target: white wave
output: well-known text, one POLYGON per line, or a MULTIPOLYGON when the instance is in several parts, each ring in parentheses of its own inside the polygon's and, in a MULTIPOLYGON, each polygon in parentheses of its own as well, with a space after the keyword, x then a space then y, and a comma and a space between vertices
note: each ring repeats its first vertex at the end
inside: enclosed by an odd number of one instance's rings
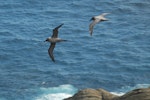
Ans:
POLYGON ((73 87, 75 86, 69 85, 61 85, 57 87, 44 88, 40 88, 40 90, 42 94, 35 99, 36 100, 64 100, 62 99, 70 97, 77 92, 77 88, 73 87))
POLYGON ((41 96, 36 99, 37 100, 62 100, 66 98, 71 97, 73 95, 62 93, 58 93, 54 94, 49 94, 45 95, 47 94, 41 96))
POLYGON ((135 89, 141 88, 145 88, 150 87, 150 84, 138 84, 134 86, 125 86, 120 89, 116 92, 111 92, 111 93, 119 96, 123 95, 128 92, 135 89))
POLYGON ((115 95, 120 96, 124 95, 126 93, 120 92, 110 92, 115 95))
MULTIPOLYGON (((41 88, 37 90, 40 91, 41 94, 37 97, 36 96, 35 100, 64 100, 62 99, 67 98, 72 96, 76 93, 78 89, 73 86, 68 84, 69 85, 61 85, 57 87, 53 87, 45 88, 41 87, 41 88)), ((125 86, 118 90, 114 92, 111 92, 111 93, 119 96, 123 95, 128 92, 134 89, 141 88, 143 88, 150 87, 150 84, 138 84, 134 86, 125 86)))
POLYGON ((120 89, 120 91, 125 92, 131 91, 131 90, 139 88, 145 88, 150 87, 150 84, 138 84, 134 86, 125 86, 120 89))

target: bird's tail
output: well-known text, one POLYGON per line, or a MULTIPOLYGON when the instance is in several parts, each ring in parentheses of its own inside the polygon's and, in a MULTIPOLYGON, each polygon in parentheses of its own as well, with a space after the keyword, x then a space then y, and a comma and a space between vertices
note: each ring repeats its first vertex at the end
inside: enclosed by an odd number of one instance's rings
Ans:
POLYGON ((67 40, 61 40, 64 41, 69 41, 67 40))
POLYGON ((69 41, 68 40, 64 40, 62 39, 57 42, 69 41))

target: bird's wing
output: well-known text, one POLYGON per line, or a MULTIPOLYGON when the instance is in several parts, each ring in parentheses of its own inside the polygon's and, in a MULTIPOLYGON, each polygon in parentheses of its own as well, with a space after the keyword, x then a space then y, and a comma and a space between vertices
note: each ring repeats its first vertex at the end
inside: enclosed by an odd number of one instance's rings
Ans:
POLYGON ((89 31, 91 36, 92 36, 93 30, 94 25, 98 23, 99 21, 97 19, 93 21, 89 26, 89 31))
POLYGON ((53 33, 52 38, 57 38, 58 36, 58 29, 64 24, 62 24, 58 26, 54 29, 53 28, 53 33))
POLYGON ((51 44, 48 50, 49 55, 53 62, 54 61, 55 62, 53 54, 53 49, 54 51, 55 45, 57 43, 51 43, 51 44))
POLYGON ((104 20, 108 20, 104 17, 107 15, 111 13, 102 13, 102 14, 94 17, 97 19, 104 20))
POLYGON ((111 13, 103 13, 99 16, 105 16, 111 13))

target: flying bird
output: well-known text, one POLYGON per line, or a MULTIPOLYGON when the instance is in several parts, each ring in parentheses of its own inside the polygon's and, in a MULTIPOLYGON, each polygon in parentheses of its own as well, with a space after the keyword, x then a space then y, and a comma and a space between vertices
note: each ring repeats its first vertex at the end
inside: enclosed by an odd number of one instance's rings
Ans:
POLYGON ((67 41, 68 40, 64 40, 60 38, 58 38, 58 29, 64 24, 62 24, 53 29, 53 33, 51 37, 48 37, 45 41, 46 43, 46 41, 51 43, 51 44, 48 50, 48 53, 53 62, 55 62, 54 56, 53 55, 53 51, 57 42, 67 41))
POLYGON ((110 13, 102 13, 101 15, 95 16, 90 19, 94 21, 89 25, 89 31, 91 36, 92 36, 94 25, 102 21, 107 21, 108 19, 104 17, 110 13))

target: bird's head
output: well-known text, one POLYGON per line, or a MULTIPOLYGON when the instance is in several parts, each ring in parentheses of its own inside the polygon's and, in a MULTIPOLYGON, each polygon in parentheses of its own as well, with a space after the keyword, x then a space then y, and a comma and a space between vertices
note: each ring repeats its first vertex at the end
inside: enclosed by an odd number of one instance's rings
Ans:
POLYGON ((93 16, 90 20, 91 21, 96 19, 94 18, 93 16))
POLYGON ((48 42, 49 41, 48 37, 44 42, 48 42))

